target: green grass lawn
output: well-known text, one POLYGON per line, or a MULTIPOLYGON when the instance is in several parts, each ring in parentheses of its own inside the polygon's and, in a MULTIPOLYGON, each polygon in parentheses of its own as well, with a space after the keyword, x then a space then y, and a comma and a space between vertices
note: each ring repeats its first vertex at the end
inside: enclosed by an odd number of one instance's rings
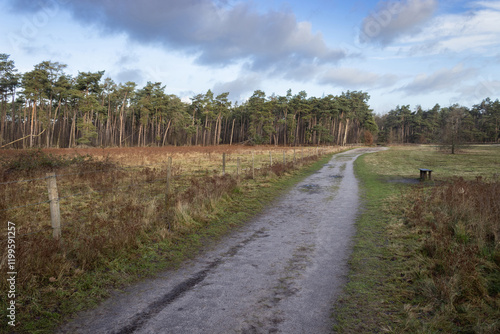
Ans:
POLYGON ((386 177, 419 178, 419 168, 425 168, 433 170, 433 176, 436 180, 440 180, 451 177, 475 178, 476 176, 491 177, 495 174, 500 173, 500 145, 482 146, 478 145, 476 146, 470 146, 457 154, 451 154, 443 151, 437 146, 414 146, 394 147, 387 151, 381 152, 375 155, 370 155, 365 157, 366 163, 370 165, 372 172, 380 176, 386 177))
POLYGON ((387 151, 362 156, 354 165, 362 186, 365 206, 357 222, 357 233, 350 262, 349 280, 344 293, 338 302, 335 313, 336 323, 335 330, 340 333, 494 333, 500 331, 500 218, 498 214, 500 183, 494 178, 500 169, 500 146, 474 146, 454 155, 441 153, 437 148, 428 146, 394 147, 387 151), (388 182, 395 180, 416 180, 419 176, 418 168, 433 169, 433 181, 419 184, 404 182, 388 182), (482 181, 476 180, 481 175, 482 181))

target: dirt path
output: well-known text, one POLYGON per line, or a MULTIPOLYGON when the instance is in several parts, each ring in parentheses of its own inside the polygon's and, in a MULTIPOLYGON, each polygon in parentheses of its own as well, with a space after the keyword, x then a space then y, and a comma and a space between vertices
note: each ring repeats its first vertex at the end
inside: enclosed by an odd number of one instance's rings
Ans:
POLYGON ((358 184, 353 172, 353 162, 359 155, 380 150, 371 148, 352 150, 336 156, 320 170, 297 185, 293 189, 241 230, 226 238, 217 247, 185 265, 179 270, 166 272, 154 279, 142 282, 111 298, 97 309, 83 313, 74 321, 60 328, 59 333, 172 333, 179 334, 214 333, 330 333, 332 328, 331 308, 344 285, 351 240, 354 233, 354 224, 358 209, 358 184))

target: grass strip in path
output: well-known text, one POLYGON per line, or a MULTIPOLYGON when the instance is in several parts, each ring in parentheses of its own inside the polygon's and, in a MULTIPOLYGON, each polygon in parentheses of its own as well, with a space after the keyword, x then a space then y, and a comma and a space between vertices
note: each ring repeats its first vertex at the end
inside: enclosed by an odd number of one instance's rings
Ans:
POLYGON ((357 232, 350 261, 350 272, 344 294, 339 300, 335 310, 336 323, 335 330, 340 333, 368 333, 393 332, 394 325, 402 316, 401 311, 409 296, 403 293, 408 285, 403 274, 410 264, 405 259, 400 257, 398 253, 404 254, 414 247, 413 241, 394 240, 388 227, 388 218, 383 208, 388 197, 397 194, 401 185, 393 183, 384 182, 379 176, 373 173, 370 167, 365 161, 366 155, 355 160, 355 172, 361 184, 363 204, 362 213, 356 224, 357 232))

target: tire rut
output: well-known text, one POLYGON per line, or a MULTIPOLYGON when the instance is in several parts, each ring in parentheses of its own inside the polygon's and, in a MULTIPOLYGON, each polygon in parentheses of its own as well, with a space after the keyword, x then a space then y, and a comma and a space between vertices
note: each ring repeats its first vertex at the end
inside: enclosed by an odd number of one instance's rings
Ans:
POLYGON ((168 305, 203 281, 211 271, 219 266, 224 260, 224 258, 231 257, 237 254, 239 250, 252 241, 259 237, 265 237, 264 229, 262 229, 257 231, 251 236, 241 242, 237 245, 232 247, 221 257, 212 262, 204 269, 198 272, 188 279, 179 284, 159 299, 150 304, 147 309, 135 316, 131 321, 132 322, 112 334, 129 334, 133 333, 142 327, 147 321, 160 312, 168 305))

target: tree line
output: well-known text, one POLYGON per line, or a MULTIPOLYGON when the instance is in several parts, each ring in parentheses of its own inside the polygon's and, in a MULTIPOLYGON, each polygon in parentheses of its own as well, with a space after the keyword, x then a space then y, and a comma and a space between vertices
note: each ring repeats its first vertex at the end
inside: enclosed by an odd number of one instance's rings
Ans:
POLYGON ((305 90, 293 95, 290 89, 285 96, 268 95, 257 89, 250 98, 241 104, 231 102, 228 98, 229 92, 216 95, 210 90, 192 97, 189 103, 183 102, 178 96, 166 93, 165 86, 158 82, 149 82, 140 89, 135 82, 115 83, 110 77, 104 77, 104 71, 92 72, 79 72, 77 76, 72 76, 64 72, 66 65, 56 62, 44 61, 34 66, 33 70, 25 73, 19 73, 9 55, 0 53, 0 96, 1 102, 0 147, 26 148, 41 147, 74 147, 79 145, 128 147, 133 146, 200 145, 212 145, 242 143, 281 145, 310 145, 333 144, 342 145, 371 139, 378 131, 373 112, 368 106, 369 94, 361 91, 348 91, 336 96, 308 97, 305 90))
POLYGON ((418 105, 413 112, 408 105, 398 106, 385 115, 376 117, 376 121, 380 129, 378 140, 383 142, 396 143, 441 143, 454 145, 458 143, 500 143, 500 103, 497 98, 494 102, 488 97, 481 102, 469 108, 455 104, 448 107, 441 107, 438 103, 432 109, 424 110, 418 105))

